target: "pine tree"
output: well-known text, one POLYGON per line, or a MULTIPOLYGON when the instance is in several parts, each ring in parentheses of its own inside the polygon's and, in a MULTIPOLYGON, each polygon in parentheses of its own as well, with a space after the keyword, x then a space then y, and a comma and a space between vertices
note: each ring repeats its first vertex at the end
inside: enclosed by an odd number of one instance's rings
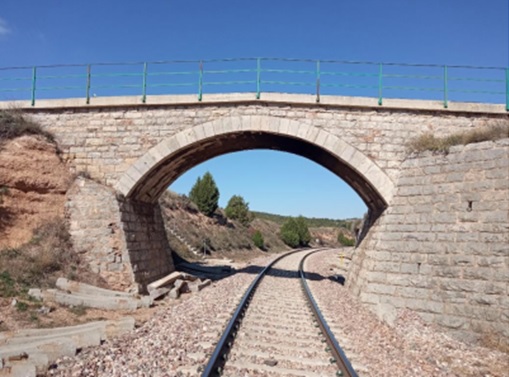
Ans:
POLYGON ((206 172, 202 178, 198 177, 196 183, 192 188, 189 194, 189 198, 195 203, 200 211, 207 216, 212 216, 218 207, 219 191, 215 182, 212 176, 209 172, 206 172))

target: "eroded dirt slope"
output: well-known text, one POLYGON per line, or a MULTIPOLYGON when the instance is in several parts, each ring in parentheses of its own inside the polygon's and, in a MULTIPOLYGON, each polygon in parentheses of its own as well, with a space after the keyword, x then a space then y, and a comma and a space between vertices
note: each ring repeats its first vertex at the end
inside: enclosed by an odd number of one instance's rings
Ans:
POLYGON ((22 136, 15 139, 8 141, 0 147, 0 191, 1 195, 0 214, 0 249, 17 247, 31 239, 33 230, 48 221, 58 216, 63 216, 65 200, 65 193, 72 179, 71 173, 59 156, 55 145, 38 136, 22 136))

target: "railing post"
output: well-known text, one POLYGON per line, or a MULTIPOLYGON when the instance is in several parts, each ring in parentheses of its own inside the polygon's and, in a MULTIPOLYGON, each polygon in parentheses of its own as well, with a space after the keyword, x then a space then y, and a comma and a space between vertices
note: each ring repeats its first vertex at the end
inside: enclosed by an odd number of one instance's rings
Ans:
POLYGON ((90 102, 90 97, 91 79, 91 66, 89 63, 87 66, 87 74, 86 93, 86 104, 88 105, 90 102))
POLYGON ((198 101, 202 101, 203 89, 203 63, 200 59, 199 66, 199 80, 198 87, 198 101))
POLYGON ((32 72, 32 79, 31 98, 31 106, 35 106, 36 86, 37 68, 38 67, 34 66, 32 72))
POLYGON ((316 103, 319 103, 320 101, 320 62, 321 61, 317 60, 316 65, 316 103))
POLYGON ((260 99, 261 93, 261 59, 259 58, 257 58, 257 69, 256 88, 256 99, 260 99))
POLYGON ((506 111, 509 111, 509 68, 506 68, 505 72, 506 74, 506 111))
POLYGON ((147 79, 147 70, 148 66, 147 62, 144 62, 143 67, 143 72, 142 91, 142 103, 146 104, 146 97, 147 79))
POLYGON ((381 63, 379 63, 378 82, 378 105, 381 106, 382 106, 383 102, 383 64, 381 63))
POLYGON ((448 70, 447 65, 444 65, 444 102, 443 104, 446 109, 448 108, 448 70))

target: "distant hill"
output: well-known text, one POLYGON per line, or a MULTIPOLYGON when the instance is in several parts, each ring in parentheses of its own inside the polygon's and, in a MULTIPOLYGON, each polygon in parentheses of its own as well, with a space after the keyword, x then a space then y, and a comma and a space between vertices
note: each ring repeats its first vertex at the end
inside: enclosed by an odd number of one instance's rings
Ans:
MULTIPOLYGON (((309 227, 337 227, 344 228, 350 230, 354 226, 352 225, 360 223, 361 219, 346 219, 342 220, 338 219, 320 218, 310 218, 303 216, 307 223, 309 227)), ((272 221, 280 225, 284 223, 288 219, 292 216, 287 216, 267 213, 263 212, 251 211, 253 215, 257 218, 272 221)))

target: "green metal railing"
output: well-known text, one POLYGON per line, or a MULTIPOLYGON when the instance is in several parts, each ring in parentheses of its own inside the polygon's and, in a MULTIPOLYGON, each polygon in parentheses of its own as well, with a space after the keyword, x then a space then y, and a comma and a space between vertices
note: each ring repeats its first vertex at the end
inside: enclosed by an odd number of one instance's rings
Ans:
POLYGON ((141 103, 147 103, 148 96, 162 94, 195 94, 200 102, 209 93, 253 92, 255 99, 261 99, 263 93, 272 92, 305 93, 314 95, 318 104, 322 95, 366 96, 378 98, 378 105, 383 106, 384 98, 403 98, 440 100, 447 109, 450 101, 504 103, 509 112, 509 68, 439 65, 384 63, 323 60, 265 58, 242 58, 189 61, 164 61, 129 63, 108 63, 0 68, 0 101, 29 100, 33 107, 38 99, 84 97, 88 105, 92 97, 118 95, 141 95, 141 103))

